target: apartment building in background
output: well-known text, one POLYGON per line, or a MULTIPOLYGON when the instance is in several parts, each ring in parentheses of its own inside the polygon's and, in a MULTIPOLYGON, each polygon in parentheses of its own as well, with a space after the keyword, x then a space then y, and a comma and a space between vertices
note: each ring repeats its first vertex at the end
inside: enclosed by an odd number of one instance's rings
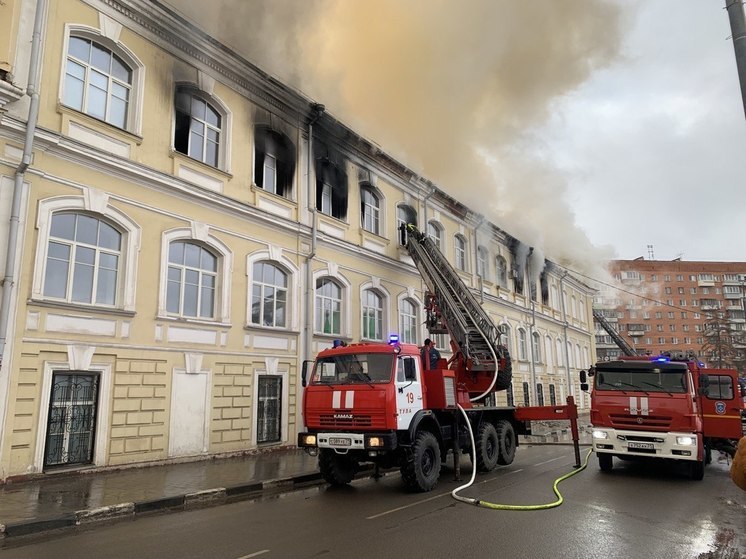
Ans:
MULTIPOLYGON (((514 360, 512 389, 499 395, 498 403, 520 405, 562 402, 571 392, 587 407, 587 398, 577 390, 577 370, 591 364, 594 352, 590 287, 550 261, 528 262, 526 245, 338 120, 321 105, 275 79, 155 0, 5 0, 0 7, 0 270, 6 279, 2 286, 0 396, 0 480, 71 470, 109 468, 236 454, 293 445, 301 425, 301 363, 339 339, 381 341, 396 331, 404 342, 421 344, 425 337, 424 284, 398 237, 398 224, 413 223, 432 237, 502 330, 514 360)), ((447 341, 440 335, 438 345, 448 357, 447 341)))
MULTIPOLYGON (((688 352, 695 353, 702 360, 712 364, 716 357, 712 352, 712 336, 716 334, 716 326, 731 331, 736 353, 734 366, 738 366, 746 353, 746 347, 738 341, 746 331, 746 316, 744 306, 746 295, 746 262, 719 262, 674 260, 670 261, 646 260, 641 257, 633 260, 614 260, 609 262, 608 269, 616 281, 615 285, 601 285, 593 303, 594 310, 600 313, 638 354, 657 354, 665 351, 688 352)), ((607 332, 596 322, 596 345, 599 359, 606 360, 619 356, 622 352, 607 332)))

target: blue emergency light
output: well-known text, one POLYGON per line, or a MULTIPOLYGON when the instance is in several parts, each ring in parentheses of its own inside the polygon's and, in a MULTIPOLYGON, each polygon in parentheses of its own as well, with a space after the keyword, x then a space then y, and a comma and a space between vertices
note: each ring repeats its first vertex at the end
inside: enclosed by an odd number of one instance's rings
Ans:
POLYGON ((395 345, 399 343, 399 335, 397 334, 390 334, 388 340, 388 344, 391 345, 395 345))

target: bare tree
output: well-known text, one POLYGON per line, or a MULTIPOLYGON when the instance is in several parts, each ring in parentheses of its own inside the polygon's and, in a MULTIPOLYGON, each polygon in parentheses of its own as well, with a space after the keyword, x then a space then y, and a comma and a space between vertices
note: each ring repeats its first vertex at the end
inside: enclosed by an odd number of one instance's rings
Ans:
POLYGON ((704 326, 705 342, 701 347, 701 356, 712 365, 718 368, 735 368, 742 372, 746 364, 746 332, 733 329, 736 325, 722 313, 708 313, 704 326))

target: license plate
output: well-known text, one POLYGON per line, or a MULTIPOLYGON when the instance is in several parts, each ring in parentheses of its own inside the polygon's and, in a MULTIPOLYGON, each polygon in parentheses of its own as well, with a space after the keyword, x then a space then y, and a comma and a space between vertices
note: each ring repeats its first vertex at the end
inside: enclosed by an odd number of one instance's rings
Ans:
POLYGON ((351 444, 351 439, 349 438, 337 437, 329 437, 328 441, 330 445, 337 446, 350 446, 351 444))
POLYGON ((631 449, 642 449, 649 450, 654 449, 654 445, 653 443, 641 442, 629 442, 628 444, 628 448, 631 449))

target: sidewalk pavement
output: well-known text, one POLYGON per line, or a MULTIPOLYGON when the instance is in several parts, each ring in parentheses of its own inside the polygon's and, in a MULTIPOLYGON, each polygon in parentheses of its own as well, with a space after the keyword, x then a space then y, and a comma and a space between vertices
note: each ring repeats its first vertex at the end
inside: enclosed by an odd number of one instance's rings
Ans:
MULTIPOLYGON (((184 510, 230 502, 322 483, 316 458, 295 447, 229 458, 215 458, 196 461, 113 470, 54 474, 43 478, 0 485, 0 539, 102 521, 121 519, 164 510, 184 510)), ((569 423, 561 421, 533 422, 533 436, 520 436, 519 444, 572 444, 569 423)), ((589 444, 587 417, 579 419, 581 444, 589 444)))

